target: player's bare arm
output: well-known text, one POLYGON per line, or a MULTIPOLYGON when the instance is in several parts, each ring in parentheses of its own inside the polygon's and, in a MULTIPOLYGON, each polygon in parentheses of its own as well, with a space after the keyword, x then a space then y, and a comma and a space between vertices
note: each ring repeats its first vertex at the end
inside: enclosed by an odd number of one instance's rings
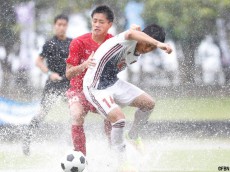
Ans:
POLYGON ((66 75, 67 79, 70 79, 80 74, 86 69, 92 66, 93 68, 96 64, 93 57, 94 53, 95 52, 92 52, 88 59, 86 61, 79 65, 75 66, 72 65, 67 63, 66 70, 66 75))
POLYGON ((172 48, 171 47, 169 44, 159 42, 157 47, 163 50, 167 53, 170 54, 172 52, 172 48))
POLYGON ((47 67, 44 63, 44 58, 43 58, 40 56, 38 56, 36 60, 36 66, 39 67, 42 72, 47 73, 48 72, 48 68, 47 67))
POLYGON ((62 78, 62 77, 58 75, 60 74, 53 72, 49 71, 49 70, 45 64, 44 58, 43 58, 40 56, 38 56, 36 60, 36 66, 39 67, 41 71, 48 74, 50 79, 53 81, 57 80, 61 80, 62 78))
POLYGON ((131 29, 127 31, 125 35, 125 39, 130 40, 135 40, 139 42, 145 42, 146 44, 150 44, 165 51, 166 53, 170 54, 172 51, 171 47, 168 44, 162 43, 152 38, 146 34, 144 32, 132 29, 131 29))
POLYGON ((152 38, 146 34, 144 32, 132 29, 131 29, 127 31, 126 30, 125 39, 130 40, 135 40, 139 42, 146 42, 153 45, 158 46, 156 45, 160 42, 152 38))

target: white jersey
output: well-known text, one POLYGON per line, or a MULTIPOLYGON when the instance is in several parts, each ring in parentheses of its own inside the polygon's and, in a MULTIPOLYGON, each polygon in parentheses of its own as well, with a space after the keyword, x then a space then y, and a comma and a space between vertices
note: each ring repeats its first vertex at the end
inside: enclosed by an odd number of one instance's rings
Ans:
POLYGON ((130 40, 126 40, 125 38, 125 34, 127 31, 121 33, 114 37, 109 39, 98 48, 94 55, 96 66, 88 69, 84 77, 84 79, 83 83, 84 87, 89 87, 101 90, 106 88, 114 84, 118 79, 117 75, 120 71, 124 70, 127 66, 128 65, 136 61, 138 61, 137 60, 139 56, 134 55, 135 50, 137 42, 138 41, 130 40))

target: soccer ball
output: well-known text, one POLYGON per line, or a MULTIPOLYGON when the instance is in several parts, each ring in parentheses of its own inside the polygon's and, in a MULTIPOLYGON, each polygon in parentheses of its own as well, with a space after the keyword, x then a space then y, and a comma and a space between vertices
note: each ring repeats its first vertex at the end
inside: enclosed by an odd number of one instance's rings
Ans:
POLYGON ((81 172, 85 169, 86 163, 86 159, 83 153, 79 151, 72 151, 68 153, 67 153, 61 163, 61 169, 62 167, 63 171, 68 172, 81 172))

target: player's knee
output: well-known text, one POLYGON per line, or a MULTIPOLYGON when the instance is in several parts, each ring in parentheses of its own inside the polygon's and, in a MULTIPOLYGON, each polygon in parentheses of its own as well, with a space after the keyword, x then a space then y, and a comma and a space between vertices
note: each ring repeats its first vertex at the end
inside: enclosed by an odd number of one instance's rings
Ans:
POLYGON ((153 110, 155 106, 155 101, 152 99, 150 99, 148 107, 148 110, 153 110))
POLYGON ((124 114, 121 110, 120 108, 116 108, 114 109, 110 112, 109 113, 107 117, 107 118, 111 123, 115 123, 120 120, 125 119, 125 115, 124 114))
POLYGON ((84 123, 84 119, 87 113, 88 112, 85 112, 83 107, 77 103, 73 104, 75 103, 71 104, 70 109, 70 113, 72 125, 83 125, 84 123))
POLYGON ((84 116, 81 114, 73 114, 75 115, 71 115, 71 120, 73 125, 83 125, 84 123, 84 116))
POLYGON ((155 101, 151 98, 147 99, 145 102, 144 100, 143 107, 139 109, 142 109, 140 110, 146 111, 150 111, 154 109, 155 105, 155 101))
POLYGON ((83 125, 84 123, 85 115, 84 111, 81 112, 77 111, 72 111, 71 114, 71 121, 73 125, 83 125))

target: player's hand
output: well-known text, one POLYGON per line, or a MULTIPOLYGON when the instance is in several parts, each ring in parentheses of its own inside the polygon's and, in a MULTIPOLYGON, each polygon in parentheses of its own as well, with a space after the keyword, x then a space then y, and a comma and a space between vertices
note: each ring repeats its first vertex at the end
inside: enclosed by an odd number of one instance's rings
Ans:
POLYGON ((132 30, 134 30, 141 31, 141 27, 139 25, 133 24, 130 26, 131 31, 132 30))
POLYGON ((172 52, 172 48, 171 47, 169 44, 159 42, 157 47, 163 50, 167 53, 170 54, 172 52))
POLYGON ((87 69, 88 68, 95 67, 96 65, 95 58, 92 56, 94 56, 94 52, 93 51, 86 62, 87 69))

